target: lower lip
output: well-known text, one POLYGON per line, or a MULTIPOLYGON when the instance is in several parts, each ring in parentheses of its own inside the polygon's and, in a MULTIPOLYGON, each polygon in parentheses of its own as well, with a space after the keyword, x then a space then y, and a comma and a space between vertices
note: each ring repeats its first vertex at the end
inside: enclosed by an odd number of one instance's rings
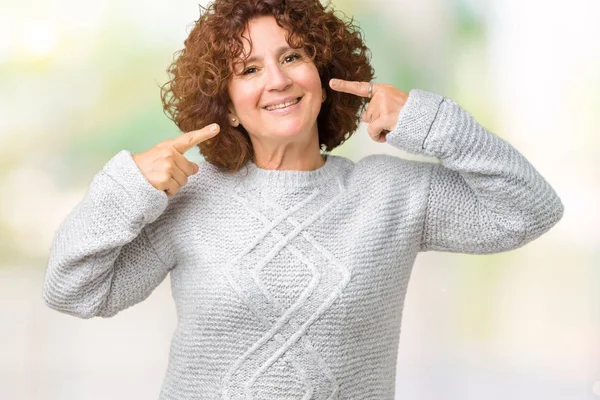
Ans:
POLYGON ((264 110, 272 114, 277 115, 284 115, 294 111, 297 107, 298 108, 303 98, 303 96, 296 104, 283 108, 276 109, 272 110, 264 110))

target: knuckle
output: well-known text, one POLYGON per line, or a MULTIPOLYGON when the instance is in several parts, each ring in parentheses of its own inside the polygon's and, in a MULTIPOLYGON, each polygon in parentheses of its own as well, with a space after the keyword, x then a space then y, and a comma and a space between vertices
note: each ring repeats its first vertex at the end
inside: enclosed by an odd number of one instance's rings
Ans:
POLYGON ((185 141, 187 146, 191 146, 194 142, 195 136, 194 134, 187 134, 186 137, 185 141))
POLYGON ((163 173, 161 176, 160 180, 162 184, 168 185, 171 179, 171 175, 168 173, 163 173))
POLYGON ((172 159, 173 155, 173 151, 175 151, 175 148, 171 145, 163 150, 161 154, 161 157, 165 159, 172 159))
POLYGON ((164 154, 171 153, 172 151, 176 151, 175 146, 175 144, 178 142, 174 139, 170 139, 170 140, 163 142, 163 144, 159 147, 161 148, 163 152, 160 154, 164 154))
POLYGON ((165 160, 164 165, 164 171, 170 174, 174 171, 174 166, 171 160, 165 160))

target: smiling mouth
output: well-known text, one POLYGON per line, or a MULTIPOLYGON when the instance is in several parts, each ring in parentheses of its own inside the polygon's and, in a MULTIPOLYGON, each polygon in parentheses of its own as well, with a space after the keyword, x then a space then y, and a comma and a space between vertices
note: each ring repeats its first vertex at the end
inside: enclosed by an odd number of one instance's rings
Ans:
POLYGON ((265 110, 270 111, 287 108, 296 104, 299 103, 302 98, 303 97, 299 97, 292 101, 277 105, 270 106, 264 107, 265 110))

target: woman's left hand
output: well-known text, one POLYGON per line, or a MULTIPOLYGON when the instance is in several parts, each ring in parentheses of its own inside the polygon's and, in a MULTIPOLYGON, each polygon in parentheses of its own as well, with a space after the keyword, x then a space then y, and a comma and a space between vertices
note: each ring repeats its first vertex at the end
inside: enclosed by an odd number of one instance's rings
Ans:
MULTIPOLYGON (((368 123, 368 132, 371 138, 377 142, 385 142, 387 133, 395 128, 400 112, 408 97, 408 93, 402 91, 389 84, 373 84, 370 100, 366 110, 361 117, 362 121, 368 123)), ((369 98, 369 82, 347 81, 339 79, 331 79, 329 83, 330 87, 334 90, 359 96, 369 98)))

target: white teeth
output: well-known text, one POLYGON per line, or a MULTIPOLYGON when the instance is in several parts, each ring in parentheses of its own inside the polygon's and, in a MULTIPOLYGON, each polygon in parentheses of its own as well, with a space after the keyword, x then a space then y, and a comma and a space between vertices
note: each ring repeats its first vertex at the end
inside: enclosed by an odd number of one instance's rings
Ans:
POLYGON ((295 99, 295 100, 290 101, 282 104, 270 106, 265 107, 266 109, 270 111, 275 109, 279 109, 283 108, 288 107, 295 104, 299 102, 299 99, 295 99))

